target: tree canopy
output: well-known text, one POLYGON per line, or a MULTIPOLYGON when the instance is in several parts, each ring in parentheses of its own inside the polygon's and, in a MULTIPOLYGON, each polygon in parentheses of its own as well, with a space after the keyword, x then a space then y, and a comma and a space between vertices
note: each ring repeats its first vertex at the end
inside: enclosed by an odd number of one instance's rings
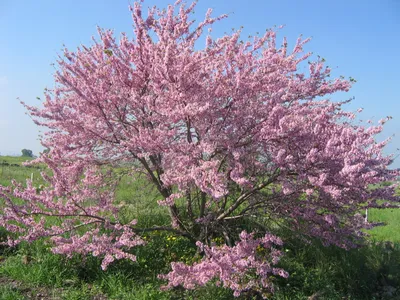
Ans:
POLYGON ((395 181, 400 171, 388 169, 392 157, 383 155, 382 150, 388 141, 377 142, 375 136, 383 130, 382 124, 368 127, 355 122, 357 112, 346 112, 343 107, 349 101, 335 102, 328 99, 331 94, 350 91, 352 82, 343 78, 331 78, 331 71, 320 57, 312 62, 313 57, 302 49, 309 40, 299 38, 291 51, 286 40, 278 41, 276 30, 267 30, 265 34, 246 41, 241 41, 240 30, 216 39, 206 32, 204 49, 197 46, 206 29, 226 15, 213 18, 209 9, 203 22, 197 25, 189 17, 196 4, 186 6, 178 1, 164 10, 151 8, 144 18, 141 4, 137 1, 132 8, 134 36, 131 40, 123 33, 117 42, 111 30, 98 29, 99 39, 89 46, 81 45, 74 53, 66 48, 59 58, 54 88, 47 91, 43 108, 26 106, 36 123, 48 128, 41 143, 51 151, 42 153, 36 161, 45 163, 52 172, 52 176, 42 173, 47 184, 39 192, 28 179, 26 188, 16 183, 12 188, 0 187, 0 195, 8 206, 0 215, 0 224, 10 232, 9 245, 45 237, 51 237, 54 252, 69 255, 77 253, 104 257, 102 266, 104 270, 115 259, 137 259, 128 249, 145 243, 139 233, 154 230, 166 230, 186 237, 198 245, 204 255, 203 261, 191 266, 176 262, 172 266, 172 272, 161 277, 169 280, 168 287, 182 285, 186 288, 193 288, 217 277, 237 295, 248 290, 271 291, 270 275, 289 276, 284 270, 274 267, 279 260, 282 240, 268 232, 275 221, 309 237, 318 237, 325 243, 347 248, 356 246, 364 234, 362 229, 368 227, 359 212, 368 207, 398 207, 399 198, 394 195, 394 185, 371 189, 382 181, 395 181), (134 219, 123 223, 119 217, 120 207, 113 202, 119 177, 111 170, 120 165, 128 166, 132 175, 143 173, 159 192, 158 204, 167 208, 171 218, 171 227, 155 223, 153 228, 138 228, 134 219), (213 237, 223 237, 225 245, 217 246, 210 243, 213 237), (45 219, 50 217, 58 217, 62 222, 50 225, 45 219), (237 224, 245 221, 250 225, 252 234, 237 224), (259 247, 269 250, 262 256, 256 254, 259 247), (307 74, 300 71, 303 64, 309 64, 307 74), (14 202, 14 198, 22 199, 24 203, 14 202), (258 274, 250 280, 248 274, 258 274))
POLYGON ((22 152, 22 156, 27 157, 33 157, 33 154, 32 150, 26 149, 22 149, 21 152, 22 152))

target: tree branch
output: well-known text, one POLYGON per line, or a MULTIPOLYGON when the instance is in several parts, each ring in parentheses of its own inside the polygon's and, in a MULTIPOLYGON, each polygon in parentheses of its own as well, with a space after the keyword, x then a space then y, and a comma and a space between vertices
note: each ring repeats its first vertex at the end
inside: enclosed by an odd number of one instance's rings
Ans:
POLYGON ((218 216, 216 220, 219 221, 223 219, 228 216, 248 198, 257 191, 258 191, 275 181, 278 176, 279 176, 279 172, 277 168, 275 170, 271 177, 265 182, 260 184, 254 188, 238 197, 234 203, 224 212, 218 216))

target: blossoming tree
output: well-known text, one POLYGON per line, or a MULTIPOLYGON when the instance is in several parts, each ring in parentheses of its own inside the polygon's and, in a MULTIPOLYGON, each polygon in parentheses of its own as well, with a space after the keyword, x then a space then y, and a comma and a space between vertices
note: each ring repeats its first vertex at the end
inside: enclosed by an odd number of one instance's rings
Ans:
POLYGON ((376 189, 370 187, 384 181, 393 181, 400 172, 387 169, 392 159, 381 154, 387 141, 377 143, 374 137, 383 130, 381 125, 369 127, 354 124, 355 114, 341 110, 345 102, 333 102, 326 98, 337 91, 349 91, 352 83, 342 78, 330 79, 330 70, 321 59, 309 63, 309 75, 298 70, 311 56, 302 49, 307 40, 298 39, 291 52, 285 39, 278 47, 275 30, 267 30, 264 35, 245 42, 240 41, 240 31, 215 39, 203 31, 225 16, 213 18, 209 9, 203 22, 196 26, 189 16, 195 5, 186 6, 178 1, 165 10, 151 9, 143 18, 141 3, 135 3, 132 9, 135 38, 129 39, 124 33, 117 42, 112 31, 99 30, 100 40, 71 52, 66 49, 58 62, 54 89, 47 91, 43 108, 26 106, 35 122, 49 129, 41 142, 51 150, 35 160, 46 164, 51 172, 42 174, 46 184, 38 190, 28 179, 26 187, 14 182, 13 187, 0 187, 0 197, 4 200, 5 208, 0 214, 0 224, 10 232, 9 245, 45 237, 51 237, 54 252, 67 255, 78 253, 103 257, 103 270, 115 259, 136 259, 128 250, 144 243, 139 233, 154 230, 166 230, 181 235, 197 243, 204 255, 203 260, 191 266, 178 262, 172 264, 172 273, 160 276, 170 281, 166 287, 182 285, 186 288, 194 288, 215 278, 238 295, 247 290, 272 291, 270 275, 289 276, 284 270, 274 267, 281 254, 276 246, 283 244, 280 239, 262 230, 265 226, 253 225, 254 232, 249 234, 236 226, 242 220, 267 225, 272 221, 284 223, 295 231, 319 238, 326 244, 352 248, 362 236, 361 229, 367 226, 358 212, 369 207, 397 206, 399 199, 394 196, 394 185, 376 189), (171 225, 156 224, 149 228, 139 228, 134 220, 123 224, 119 217, 119 206, 115 204, 114 193, 119 181, 112 169, 123 164, 132 173, 145 173, 160 195, 158 204, 169 210, 171 225), (225 241, 225 246, 210 245, 210 239, 221 236, 225 241), (198 46, 205 35, 205 48, 198 46), (245 274, 256 274, 250 280, 245 274))

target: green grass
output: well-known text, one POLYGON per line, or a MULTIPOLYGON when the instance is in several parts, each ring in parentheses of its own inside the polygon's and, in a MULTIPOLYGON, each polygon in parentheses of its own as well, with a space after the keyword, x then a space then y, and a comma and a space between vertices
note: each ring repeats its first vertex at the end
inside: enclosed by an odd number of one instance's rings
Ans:
MULTIPOLYGON (((89 299, 100 294, 110 299, 234 299, 230 291, 211 286, 195 291, 178 290, 163 292, 159 290, 161 283, 157 278, 158 273, 168 272, 168 263, 175 258, 194 259, 196 251, 183 239, 171 239, 169 235, 153 234, 154 242, 137 249, 138 262, 121 261, 114 264, 105 272, 101 271, 99 259, 91 257, 82 258, 78 256, 68 259, 50 252, 46 243, 39 241, 30 245, 24 244, 9 253, 5 253, 6 260, 0 266, 0 278, 9 278, 22 283, 24 288, 13 288, 9 286, 0 291, 4 294, 10 293, 26 295, 26 289, 30 294, 38 290, 50 295, 55 294, 61 295, 61 299, 89 299)), ((385 287, 400 287, 400 244, 371 243, 365 247, 348 251, 334 247, 323 247, 317 242, 307 245, 295 239, 286 238, 284 258, 280 265, 290 272, 290 278, 276 281, 277 289, 273 299, 305 299, 317 293, 325 295, 322 299, 394 299, 384 296, 385 287)))
POLYGON ((24 297, 20 292, 19 290, 15 288, 10 285, 3 285, 1 286, 0 287, 0 299, 5 300, 20 300, 24 299, 24 297))
POLYGON ((41 178, 40 173, 43 167, 44 166, 32 167, 26 167, 21 164, 32 159, 25 157, 23 157, 0 156, 0 185, 10 185, 12 179, 14 179, 19 182, 24 182, 28 178, 33 178, 34 182, 42 182, 41 178))
POLYGON ((373 239, 378 240, 385 241, 400 242, 400 209, 370 209, 368 212, 368 220, 371 222, 383 222, 384 224, 383 226, 379 226, 372 229, 368 232, 372 237, 373 239))
POLYGON ((157 205, 157 200, 160 200, 159 192, 151 185, 149 185, 145 178, 139 177, 134 180, 132 178, 124 177, 119 184, 119 187, 116 192, 116 204, 124 204, 120 212, 120 217, 122 222, 128 222, 134 219, 138 219, 138 226, 143 227, 154 225, 154 221, 157 220, 157 225, 165 225, 169 223, 169 217, 167 208, 157 205))
POLYGON ((6 162, 10 164, 19 164, 19 165, 27 161, 29 161, 33 159, 29 157, 17 156, 0 156, 0 162, 6 162))
MULTIPOLYGON (((323 295, 322 299, 394 299, 385 297, 385 287, 400 287, 400 244, 383 242, 369 241, 366 246, 346 251, 335 246, 325 247, 316 241, 310 244, 305 244, 297 240, 288 238, 285 244, 286 254, 281 263, 284 268, 290 273, 290 277, 285 281, 281 280, 280 289, 275 295, 276 299, 307 299, 307 297, 318 293, 323 295)), ((395 292, 400 296, 400 289, 395 292)))
MULTIPOLYGON (((186 291, 179 288, 168 292, 160 291, 160 286, 164 283, 157 278, 157 274, 168 273, 171 262, 176 260, 191 263, 199 258, 195 247, 183 238, 159 232, 147 233, 148 244, 134 249, 133 253, 137 255, 137 262, 119 261, 111 265, 107 271, 103 272, 100 267, 101 260, 90 256, 84 257, 77 255, 69 259, 63 256, 52 254, 48 241, 37 241, 31 244, 24 243, 14 248, 0 247, 0 299, 66 299, 148 299, 213 299, 217 300, 234 299, 231 291, 211 285, 195 291, 186 291)), ((361 248, 348 251, 334 247, 323 247, 316 241, 308 244, 293 238, 288 232, 279 232, 285 242, 284 249, 285 255, 280 264, 291 274, 288 279, 276 279, 276 292, 272 299, 310 299, 307 297, 319 295, 319 299, 396 299, 400 299, 400 281, 400 210, 390 209, 381 210, 371 209, 369 213, 369 221, 384 222, 384 226, 377 227, 370 231, 371 236, 367 245, 361 248)), ((116 194, 116 202, 125 205, 120 215, 123 220, 131 220, 137 218, 140 226, 159 225, 167 224, 169 220, 167 209, 157 205, 158 192, 146 186, 144 178, 129 179, 123 177, 116 194)), ((0 157, 0 170, 0 184, 8 185, 13 178, 20 182, 33 175, 35 185, 40 183, 39 169, 23 167, 21 163, 27 158, 15 157, 0 157)), ((0 229, 0 240, 6 236, 5 231, 0 229)))

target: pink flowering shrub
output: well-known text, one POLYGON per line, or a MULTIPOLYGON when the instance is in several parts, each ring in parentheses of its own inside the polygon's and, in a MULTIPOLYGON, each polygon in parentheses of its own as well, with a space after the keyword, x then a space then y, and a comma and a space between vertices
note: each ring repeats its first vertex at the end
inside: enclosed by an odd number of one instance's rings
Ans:
POLYGON ((26 186, 14 182, 11 187, 0 187, 0 195, 5 207, 0 213, 0 224, 10 232, 8 245, 49 237, 53 242, 53 252, 68 255, 78 253, 104 257, 103 270, 115 259, 135 259, 130 250, 144 243, 139 233, 161 230, 180 235, 193 242, 200 241, 205 257, 203 261, 192 266, 174 263, 172 272, 164 277, 170 280, 169 287, 180 283, 189 288, 203 284, 212 278, 217 278, 237 294, 250 289, 270 289, 270 274, 287 276, 285 272, 271 267, 280 255, 269 247, 281 241, 268 236, 256 240, 244 233, 236 246, 232 243, 243 229, 237 225, 245 221, 258 231, 274 222, 282 223, 308 236, 320 238, 324 243, 347 248, 355 246, 364 234, 362 229, 368 227, 359 214, 361 209, 369 208, 398 207, 400 196, 394 196, 395 185, 370 188, 384 181, 395 182, 400 171, 388 169, 393 157, 383 155, 382 150, 389 141, 377 142, 375 136, 383 131, 382 124, 368 127, 355 122, 356 112, 345 112, 344 105, 349 101, 333 102, 328 99, 331 94, 350 91, 351 82, 342 78, 332 78, 330 68, 325 66, 322 59, 312 60, 311 54, 302 51, 308 40, 298 39, 291 51, 286 40, 279 42, 276 31, 270 30, 247 41, 241 41, 240 30, 216 39, 211 36, 211 25, 226 16, 212 18, 210 9, 199 25, 189 18, 196 4, 187 6, 178 1, 164 10, 150 8, 145 18, 139 1, 131 8, 135 35, 131 40, 123 33, 118 42, 110 30, 99 29, 99 39, 89 46, 80 46, 75 52, 65 49, 58 61, 54 88, 47 90, 43 108, 26 106, 35 123, 47 128, 41 143, 50 150, 34 161, 47 164, 49 172, 42 174, 46 184, 38 189, 29 179, 26 186), (115 192, 120 178, 113 170, 122 165, 133 178, 138 174, 146 174, 148 181, 158 190, 159 198, 152 200, 169 211, 171 222, 169 227, 154 220, 154 226, 146 228, 137 227, 135 220, 122 221, 119 205, 115 202, 115 192), (224 238, 226 246, 208 246, 214 237, 224 238), (257 256, 255 249, 260 245, 269 253, 264 259, 257 256), (204 30, 208 28, 203 49, 199 47, 204 30), (307 73, 299 71, 309 59, 307 73))
POLYGON ((198 241, 197 245, 205 255, 201 262, 189 266, 181 262, 176 262, 171 264, 172 270, 169 274, 158 276, 169 281, 168 285, 162 288, 166 289, 181 285, 187 289, 193 289, 199 286, 203 286, 211 280, 217 278, 219 283, 228 288, 234 290, 234 296, 239 296, 242 292, 255 291, 265 296, 274 291, 269 277, 273 275, 287 278, 289 274, 284 269, 272 267, 277 264, 282 254, 279 250, 275 249, 273 246, 278 245, 282 245, 282 240, 268 233, 262 238, 254 239, 253 235, 243 231, 240 235, 240 240, 235 246, 231 247, 226 245, 209 247, 198 241))

